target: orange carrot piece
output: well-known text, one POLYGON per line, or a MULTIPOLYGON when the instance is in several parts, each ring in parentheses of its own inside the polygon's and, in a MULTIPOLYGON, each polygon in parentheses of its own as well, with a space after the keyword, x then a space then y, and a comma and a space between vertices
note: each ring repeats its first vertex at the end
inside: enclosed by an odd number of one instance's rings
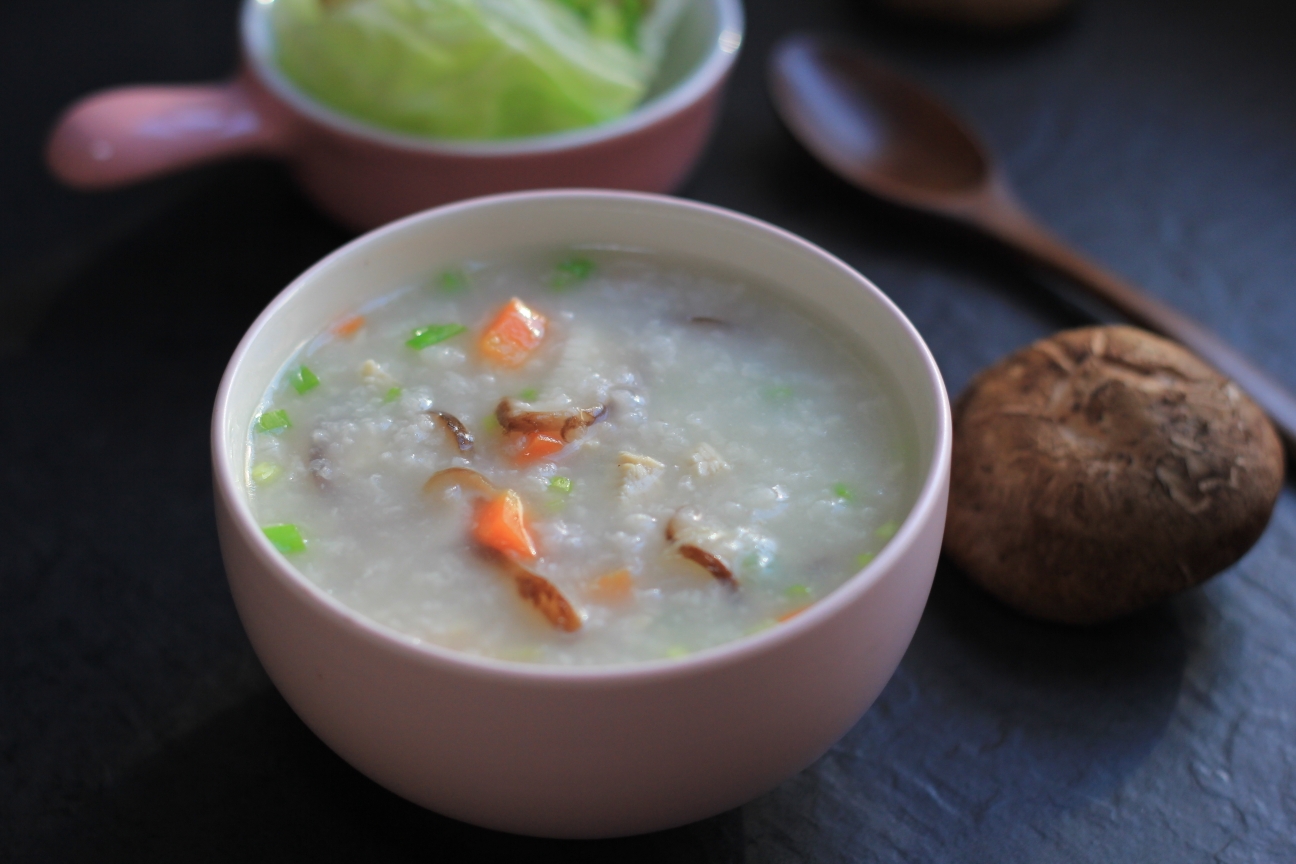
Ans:
POLYGON ((633 577, 629 570, 623 568, 604 575, 595 580, 588 593, 590 598, 598 602, 611 604, 623 602, 631 597, 634 586, 633 577))
POLYGON ((367 324, 364 316, 360 315, 355 315, 345 319, 334 326, 333 330, 334 334, 340 337, 351 337, 367 324))
POLYGON ((506 367, 516 367, 522 365, 539 345, 545 335, 547 318, 531 309, 515 297, 503 306, 479 338, 479 350, 487 360, 506 367))
POLYGON ((478 509, 472 531, 473 539, 485 546, 511 556, 530 559, 537 556, 536 546, 526 526, 522 502, 515 490, 506 491, 487 502, 478 509))
POLYGON ((533 430, 529 432, 515 433, 510 436, 508 449, 518 463, 526 464, 551 455, 562 450, 565 444, 561 437, 539 430, 533 430))
POLYGON ((790 620, 804 611, 810 606, 808 605, 793 609, 777 617, 777 621, 781 623, 790 620))

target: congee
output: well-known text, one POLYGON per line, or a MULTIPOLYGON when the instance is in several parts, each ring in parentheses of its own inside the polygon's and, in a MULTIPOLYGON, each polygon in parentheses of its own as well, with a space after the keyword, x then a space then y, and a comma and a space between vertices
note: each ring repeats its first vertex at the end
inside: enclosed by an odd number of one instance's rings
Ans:
POLYGON ((624 251, 573 248, 457 263, 355 309, 300 349, 267 390, 249 434, 246 483, 254 513, 268 538, 307 578, 353 610, 416 641, 507 660, 555 664, 607 664, 678 657, 785 622, 841 585, 885 546, 913 503, 917 481, 910 422, 880 369, 827 326, 748 279, 684 260, 624 251))

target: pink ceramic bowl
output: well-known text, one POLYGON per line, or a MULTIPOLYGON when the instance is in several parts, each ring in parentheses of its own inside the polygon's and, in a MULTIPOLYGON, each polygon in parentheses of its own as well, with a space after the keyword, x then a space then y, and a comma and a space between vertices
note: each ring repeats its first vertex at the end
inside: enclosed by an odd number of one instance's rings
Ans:
POLYGON ((942 540, 949 482, 952 415, 936 362, 913 327, 889 299, 846 264, 795 236, 740 214, 682 200, 641 194, 587 191, 548 191, 481 198, 421 213, 368 234, 325 258, 286 288, 253 324, 236 351, 222 381, 213 419, 213 455, 218 525, 229 582, 242 621, 261 661, 287 701, 316 734, 355 768, 394 792, 440 813, 490 828, 552 837, 602 837, 662 829, 716 814, 758 796, 815 761, 858 721, 892 675, 912 637, 927 599, 942 540), (679 659, 600 667, 547 667, 479 658, 422 643, 381 626, 342 605, 294 570, 260 532, 246 497, 249 428, 266 387, 297 348, 350 309, 453 261, 573 242, 645 249, 718 266, 776 289, 834 326, 890 378, 910 418, 921 471, 914 505, 894 538, 863 571, 797 617, 764 632, 679 659))
POLYGON ((336 112, 298 91, 275 67, 267 0, 245 0, 240 21, 244 63, 233 82, 208 86, 127 87, 94 94, 71 106, 54 129, 45 154, 52 173, 66 184, 83 189, 113 188, 208 161, 246 154, 277 157, 289 162, 302 188, 334 219, 363 230, 435 205, 472 196, 524 189, 571 186, 666 192, 677 188, 698 158, 711 132, 722 88, 742 41, 744 21, 740 0, 697 0, 689 5, 671 39, 658 79, 646 102, 626 117, 594 127, 556 134, 489 142, 444 141, 390 132, 336 112))

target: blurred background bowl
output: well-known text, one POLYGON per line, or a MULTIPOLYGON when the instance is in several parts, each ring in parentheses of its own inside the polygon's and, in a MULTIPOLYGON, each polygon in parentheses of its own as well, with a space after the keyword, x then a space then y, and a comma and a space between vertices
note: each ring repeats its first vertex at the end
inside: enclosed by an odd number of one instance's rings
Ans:
POLYGON ((669 41, 660 71, 644 102, 623 118, 587 128, 531 137, 476 142, 439 140, 388 131, 341 114, 305 95, 285 78, 275 64, 268 2, 245 0, 241 14, 242 68, 232 81, 216 85, 124 87, 93 94, 70 106, 55 126, 46 149, 46 162, 59 180, 81 190, 114 188, 209 161, 241 155, 272 156, 288 162, 302 188, 326 212, 346 226, 363 230, 435 205, 479 195, 534 188, 583 187, 665 192, 677 189, 700 156, 711 132, 724 84, 741 46, 745 21, 739 0, 698 0, 687 5, 669 41))

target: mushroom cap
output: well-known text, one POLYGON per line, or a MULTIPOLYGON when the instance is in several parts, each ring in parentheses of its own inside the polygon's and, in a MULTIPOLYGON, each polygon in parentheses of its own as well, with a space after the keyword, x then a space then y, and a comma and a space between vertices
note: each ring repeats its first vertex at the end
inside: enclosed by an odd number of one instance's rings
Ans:
POLYGON ((1285 465, 1281 442, 1267 417, 1240 388, 1180 346, 1131 326, 1104 326, 1065 331, 1018 351, 976 376, 955 405, 951 500, 945 540, 945 552, 984 589, 1025 614, 1061 623, 1092 624, 1120 617, 1202 582, 1237 561, 1264 532, 1283 483, 1285 465))

